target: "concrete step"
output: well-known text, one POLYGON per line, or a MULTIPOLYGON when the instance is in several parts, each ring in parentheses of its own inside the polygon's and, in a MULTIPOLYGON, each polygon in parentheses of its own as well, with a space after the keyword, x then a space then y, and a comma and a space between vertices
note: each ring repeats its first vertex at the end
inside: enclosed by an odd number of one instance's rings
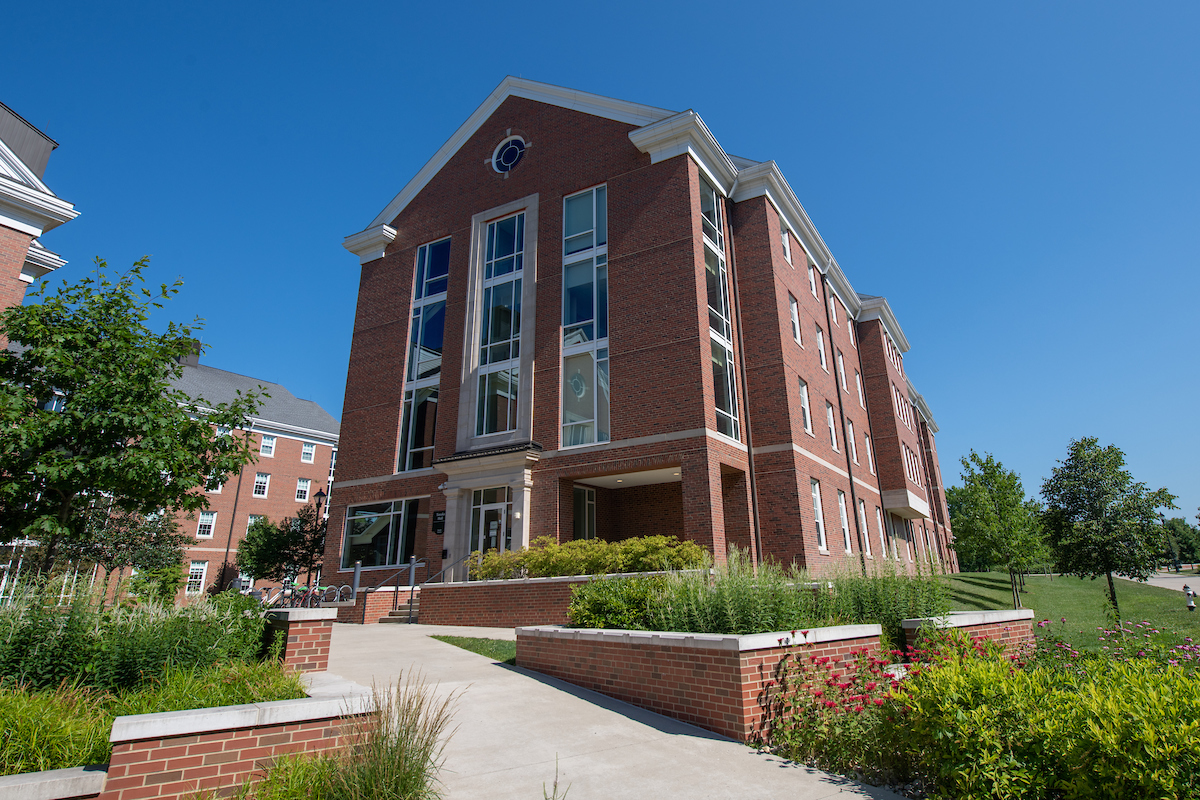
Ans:
MULTIPOLYGON (((390 616, 381 617, 378 621, 379 623, 404 624, 410 622, 406 614, 402 616, 390 616)), ((415 613, 412 618, 412 622, 417 623, 418 619, 415 613)))

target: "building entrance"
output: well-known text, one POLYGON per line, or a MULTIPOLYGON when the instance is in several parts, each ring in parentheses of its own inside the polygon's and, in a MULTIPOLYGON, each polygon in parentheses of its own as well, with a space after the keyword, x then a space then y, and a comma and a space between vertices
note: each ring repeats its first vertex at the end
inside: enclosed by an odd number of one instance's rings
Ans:
POLYGON ((477 490, 473 491, 471 538, 470 551, 486 552, 490 550, 508 551, 512 550, 512 536, 511 529, 512 507, 511 488, 501 488, 477 490))

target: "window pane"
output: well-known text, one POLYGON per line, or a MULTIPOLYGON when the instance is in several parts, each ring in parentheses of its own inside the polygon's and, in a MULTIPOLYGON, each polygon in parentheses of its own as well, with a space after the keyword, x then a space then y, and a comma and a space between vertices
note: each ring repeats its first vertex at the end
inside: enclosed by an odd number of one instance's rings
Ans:
POLYGON ((519 217, 511 217, 494 223, 495 229, 494 258, 501 258, 513 255, 517 250, 517 224, 519 217))
POLYGON ((480 377, 480 400, 477 424, 477 435, 506 431, 514 429, 518 386, 518 370, 514 368, 486 374, 480 377))
POLYGON ((606 244, 607 240, 606 188, 607 187, 600 187, 596 189, 596 241, 597 245, 601 245, 606 244))
POLYGON ((581 322, 593 320, 594 316, 593 279, 593 261, 589 259, 564 266, 564 326, 569 326, 581 322))
POLYGON ((424 294, 428 295, 442 292, 446 290, 446 277, 448 273, 450 246, 450 238, 429 246, 428 251, 426 274, 427 288, 424 294))
POLYGON ((563 379, 563 425, 594 420, 595 387, 594 364, 592 352, 564 358, 563 379))
POLYGON ((421 340, 418 355, 419 366, 417 372, 417 378, 425 378, 440 374, 443 346, 445 315, 445 301, 425 306, 423 314, 421 340))
POLYGON ((346 531, 346 540, 343 550, 343 566, 348 567, 361 560, 364 567, 382 566, 387 564, 387 551, 389 543, 391 515, 376 515, 374 516, 355 516, 350 518, 346 531))
POLYGON ((593 215, 592 211, 593 193, 588 192, 565 200, 564 216, 564 236, 569 238, 578 234, 591 231, 593 227, 593 215))
POLYGON ((719 256, 706 247, 705 252, 706 278, 710 323, 711 328, 724 337, 729 338, 728 313, 727 291, 724 279, 724 269, 719 256))
POLYGON ((607 288, 607 266, 598 266, 596 272, 596 314, 597 338, 603 339, 608 337, 607 320, 608 303, 607 288))
POLYGON ((714 390, 718 431, 732 438, 737 438, 736 406, 734 397, 730 355, 727 349, 715 341, 710 340, 712 360, 714 390))
MULTIPOLYGON (((597 400, 596 419, 597 441, 610 441, 609 398, 609 363, 606 357, 597 361, 597 400)), ((606 355, 607 351, 603 349, 602 353, 606 355)))

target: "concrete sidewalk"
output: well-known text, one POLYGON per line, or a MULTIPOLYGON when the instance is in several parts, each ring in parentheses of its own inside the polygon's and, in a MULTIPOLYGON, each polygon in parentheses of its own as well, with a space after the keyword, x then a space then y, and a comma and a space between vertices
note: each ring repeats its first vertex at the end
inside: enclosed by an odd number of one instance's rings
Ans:
POLYGON ((437 683, 439 695, 459 692, 454 719, 457 729, 445 751, 446 760, 441 775, 449 800, 472 798, 532 800, 550 792, 558 763, 559 795, 569 786, 569 800, 595 798, 787 798, 795 800, 826 798, 900 798, 895 794, 791 764, 712 733, 531 671, 508 666, 430 638, 434 634, 515 640, 513 629, 472 628, 419 625, 338 625, 334 626, 329 671, 364 685, 394 684, 400 673, 418 669, 429 683, 437 683))

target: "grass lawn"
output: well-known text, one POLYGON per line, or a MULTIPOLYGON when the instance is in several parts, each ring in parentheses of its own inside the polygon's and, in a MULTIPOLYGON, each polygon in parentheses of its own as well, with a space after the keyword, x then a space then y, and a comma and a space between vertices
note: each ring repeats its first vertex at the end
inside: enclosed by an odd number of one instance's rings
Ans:
POLYGON ((515 665, 516 641, 500 640, 483 638, 434 635, 433 638, 506 664, 515 665))
MULTIPOLYGON (((1050 630, 1078 648, 1099 650, 1098 627, 1108 626, 1105 610, 1107 587, 1105 579, 1091 580, 1059 576, 1033 575, 1026 577, 1026 591, 1022 596, 1023 605, 1034 610, 1038 620, 1049 619, 1054 623, 1050 630), (1064 626, 1059 620, 1064 617, 1067 621, 1064 626)), ((1200 640, 1200 612, 1188 612, 1181 592, 1114 578, 1123 619, 1128 623, 1147 621, 1159 629, 1200 640)), ((1011 609, 1011 593, 1007 573, 987 573, 964 573, 948 576, 952 585, 952 610, 1011 609)))

